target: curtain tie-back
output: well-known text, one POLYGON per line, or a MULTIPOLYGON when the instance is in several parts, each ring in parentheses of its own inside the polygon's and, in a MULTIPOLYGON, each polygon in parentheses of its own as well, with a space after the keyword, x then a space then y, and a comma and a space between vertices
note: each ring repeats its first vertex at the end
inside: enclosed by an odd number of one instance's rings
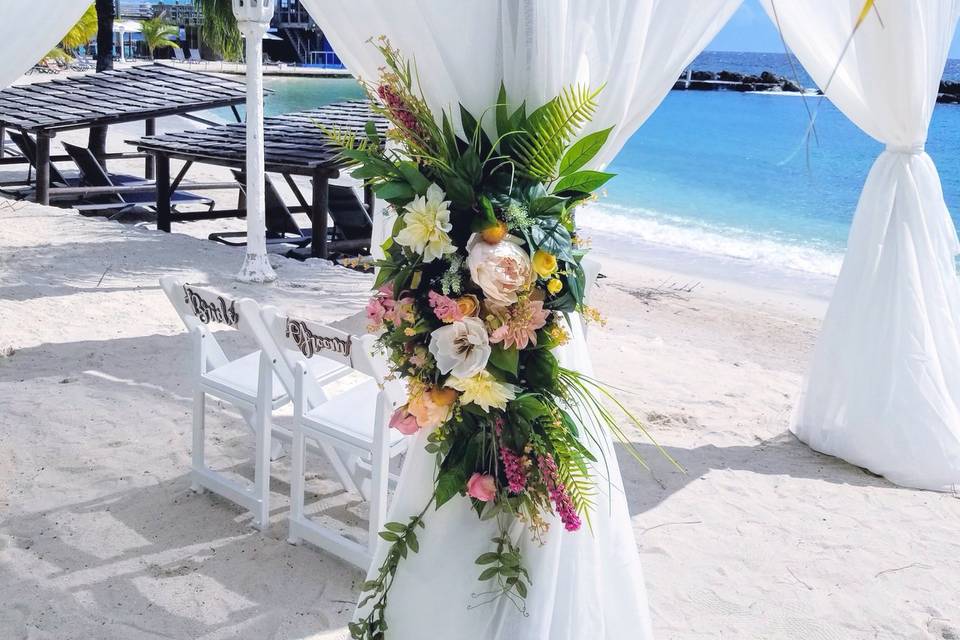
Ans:
POLYGON ((919 155, 925 153, 925 145, 922 143, 915 143, 911 145, 899 145, 887 144, 885 151, 890 153, 906 155, 919 155))

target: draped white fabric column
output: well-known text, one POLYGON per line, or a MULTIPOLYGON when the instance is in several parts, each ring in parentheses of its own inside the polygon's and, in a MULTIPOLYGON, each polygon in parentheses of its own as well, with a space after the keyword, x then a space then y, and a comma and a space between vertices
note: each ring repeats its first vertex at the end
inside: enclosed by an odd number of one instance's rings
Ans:
MULTIPOLYGON (((937 490, 960 484, 960 290, 954 258, 958 251, 957 234, 943 199, 937 168, 923 149, 938 87, 960 10, 958 0, 879 0, 860 27, 825 95, 861 129, 887 146, 870 171, 855 213, 845 258, 791 427, 795 434, 813 448, 867 468, 900 485, 937 490)), ((769 15, 781 25, 787 44, 820 87, 824 87, 863 6, 864 0, 762 0, 769 15)))
MULTIPOLYGON (((515 106, 524 100, 533 109, 571 83, 606 84, 592 128, 616 127, 601 162, 608 160, 665 96, 685 65, 705 46, 739 4, 740 0, 472 0, 454 3, 444 0, 303 0, 340 56, 354 73, 372 82, 382 61, 367 40, 382 34, 417 64, 422 89, 431 108, 456 110, 458 102, 477 115, 494 103, 502 79, 515 106)), ((584 443, 603 463, 597 471, 597 507, 591 529, 568 534, 555 518, 542 546, 518 522, 510 533, 519 541, 532 584, 524 612, 505 599, 486 604, 474 559, 488 548, 497 526, 491 521, 480 522, 467 501, 456 499, 425 515, 426 529, 418 533, 420 550, 403 561, 391 591, 387 613, 388 637, 397 640, 442 637, 451 640, 650 640, 651 628, 642 573, 613 443, 608 436, 584 443)), ((421 510, 433 492, 436 462, 424 449, 426 434, 421 432, 409 450, 391 509, 391 519, 402 521, 421 510)), ((571 318, 573 340, 557 353, 564 365, 589 373, 591 364, 578 317, 571 318)), ((373 562, 378 568, 386 548, 382 544, 373 562)))
POLYGON ((5 88, 27 71, 58 43, 91 4, 85 0, 1 0, 0 6, 0 88, 5 88))

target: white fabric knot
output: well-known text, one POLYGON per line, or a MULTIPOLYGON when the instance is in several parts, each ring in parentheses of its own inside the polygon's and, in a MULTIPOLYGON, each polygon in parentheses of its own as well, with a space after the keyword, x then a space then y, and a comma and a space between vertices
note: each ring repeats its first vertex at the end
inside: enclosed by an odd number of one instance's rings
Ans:
POLYGON ((905 155, 919 155, 925 152, 925 146, 923 142, 907 145, 899 145, 887 144, 885 151, 891 153, 905 155))

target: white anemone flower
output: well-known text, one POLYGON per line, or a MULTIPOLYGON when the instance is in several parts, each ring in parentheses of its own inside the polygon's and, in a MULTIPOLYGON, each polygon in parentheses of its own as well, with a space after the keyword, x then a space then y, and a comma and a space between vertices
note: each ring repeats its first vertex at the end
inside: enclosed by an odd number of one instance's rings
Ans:
POLYGON ((482 320, 472 317, 467 317, 434 330, 431 334, 429 350, 436 360, 439 370, 445 374, 450 374, 458 378, 469 378, 484 370, 487 364, 491 351, 488 334, 482 320))
POLYGON ((449 201, 444 200, 445 195, 442 189, 435 184, 431 184, 426 193, 426 197, 418 196, 406 207, 403 218, 405 226, 395 237, 396 242, 423 256, 424 262, 429 262, 456 251, 448 233, 452 228, 450 221, 449 201))

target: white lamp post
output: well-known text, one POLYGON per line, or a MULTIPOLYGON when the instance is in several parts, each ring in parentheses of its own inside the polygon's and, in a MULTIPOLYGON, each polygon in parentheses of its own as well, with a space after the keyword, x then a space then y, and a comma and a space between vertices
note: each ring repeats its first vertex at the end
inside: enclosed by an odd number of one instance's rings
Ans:
POLYGON ((232 8, 240 29, 245 38, 247 95, 246 102, 246 165, 247 253, 237 279, 246 282, 269 282, 277 279, 267 257, 265 234, 264 158, 262 58, 262 39, 268 27, 274 11, 274 0, 232 0, 232 8))

